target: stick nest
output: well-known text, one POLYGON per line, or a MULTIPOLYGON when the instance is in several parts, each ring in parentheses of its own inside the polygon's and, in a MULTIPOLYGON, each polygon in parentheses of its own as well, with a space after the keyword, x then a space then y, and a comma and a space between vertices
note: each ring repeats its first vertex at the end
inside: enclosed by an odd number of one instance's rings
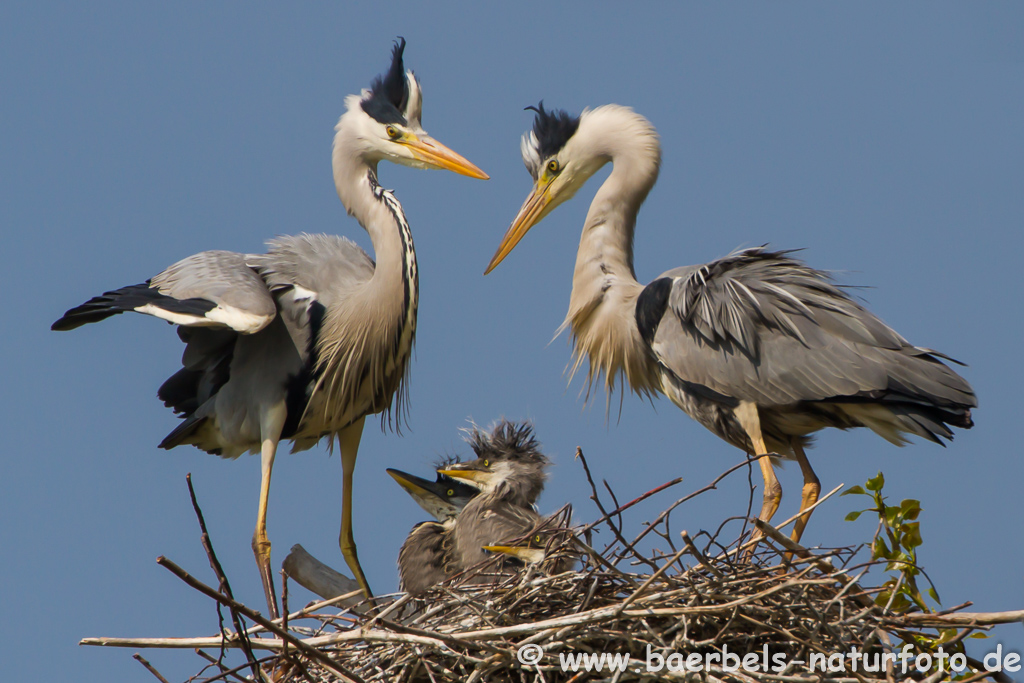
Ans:
MULTIPOLYGON (((535 683, 656 680, 791 681, 997 680, 1010 680, 963 654, 962 640, 976 630, 1020 619, 1024 613, 899 612, 875 601, 882 589, 863 586, 860 580, 875 563, 861 560, 865 547, 810 551, 794 544, 776 529, 753 522, 765 537, 752 541, 747 517, 735 518, 743 527, 736 542, 720 543, 717 533, 672 534, 669 529, 670 513, 676 506, 714 487, 728 472, 710 485, 677 501, 628 542, 618 513, 647 496, 607 514, 590 479, 601 518, 549 543, 546 562, 506 576, 495 572, 499 557, 419 596, 385 596, 348 612, 327 608, 328 600, 292 614, 281 626, 287 637, 250 627, 248 643, 236 636, 240 617, 250 612, 228 598, 215 598, 232 611, 236 631, 224 629, 199 652, 209 664, 189 681, 252 680, 256 674, 274 681, 454 682, 535 683), (630 654, 625 671, 601 670, 563 670, 562 657, 587 653, 630 654), (855 673, 847 657, 843 672, 808 671, 812 657, 845 655, 855 650, 882 666, 865 672, 862 659, 855 673), (936 653, 940 644, 947 654, 960 653, 967 667, 957 675, 932 666, 921 673, 914 668, 916 654, 936 653), (610 528, 615 539, 601 552, 591 547, 591 530, 600 523, 610 528), (884 653, 898 652, 904 643, 912 646, 907 672, 898 661, 885 665, 884 653), (701 656, 701 673, 674 671, 692 654, 701 656), (238 667, 224 657, 233 647, 245 650, 247 662, 238 667), (574 561, 574 569, 551 575, 547 570, 559 559, 574 561), (647 670, 649 653, 663 659, 660 671, 647 670), (734 666, 749 654, 756 655, 754 669, 734 666), (640 551, 645 537, 663 548, 640 551), (739 656, 724 662, 724 652, 739 656)), ((552 521, 567 522, 572 515, 567 506, 552 521)))

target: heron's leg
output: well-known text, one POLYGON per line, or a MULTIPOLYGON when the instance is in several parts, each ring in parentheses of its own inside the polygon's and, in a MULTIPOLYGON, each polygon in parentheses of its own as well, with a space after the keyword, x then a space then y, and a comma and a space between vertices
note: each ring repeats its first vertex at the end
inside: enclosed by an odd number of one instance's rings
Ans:
POLYGON ((343 555, 356 580, 367 598, 372 597, 372 593, 359 563, 352 527, 352 504, 353 474, 365 418, 362 417, 341 432, 338 436, 343 472, 343 505, 339 545, 343 555))
POLYGON ((276 619, 279 615, 277 607, 273 575, 271 567, 271 545, 266 532, 266 519, 272 470, 278 444, 286 416, 286 408, 283 402, 265 411, 261 417, 261 464, 262 472, 260 497, 257 522, 252 542, 252 547, 260 573, 271 619, 276 619))
MULTIPOLYGON (((763 503, 759 518, 766 523, 770 522, 778 508, 782 497, 782 490, 774 471, 773 465, 770 457, 759 457, 758 461, 764 481, 763 503)), ((742 402, 735 410, 735 415, 751 440, 755 456, 765 456, 769 453, 763 440, 757 406, 750 402, 742 402)), ((755 532, 754 538, 760 537, 760 533, 755 532)))
MULTIPOLYGON (((820 483, 809 462, 801 445, 793 440, 792 447, 802 471, 804 482, 800 512, 812 506, 817 502, 820 491, 820 483)), ((796 522, 791 537, 794 542, 799 542, 805 527, 810 518, 811 512, 803 513, 796 522)))

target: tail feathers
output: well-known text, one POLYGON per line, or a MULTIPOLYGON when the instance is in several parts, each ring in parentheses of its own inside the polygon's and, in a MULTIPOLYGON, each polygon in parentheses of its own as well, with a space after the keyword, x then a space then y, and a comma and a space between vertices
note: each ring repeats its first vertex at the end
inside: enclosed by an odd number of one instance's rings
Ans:
POLYGON ((962 407, 954 410, 948 410, 911 403, 885 405, 893 415, 901 430, 924 438, 944 446, 942 439, 953 441, 954 435, 951 426, 968 429, 973 426, 970 410, 962 407))
POLYGON ((58 320, 52 324, 51 329, 57 331, 71 330, 88 323, 98 322, 112 316, 128 311, 137 311, 148 306, 152 307, 147 313, 156 309, 175 314, 193 315, 201 317, 217 306, 213 302, 197 298, 180 300, 163 294, 147 282, 110 291, 91 299, 80 306, 70 309, 58 320))
POLYGON ((198 397, 199 387, 203 372, 182 368, 164 382, 157 392, 158 397, 163 403, 177 414, 190 414, 196 411, 200 404, 198 397))
MULTIPOLYGON (((208 418, 207 416, 200 416, 194 413, 183 419, 182 423, 167 435, 159 445, 159 448, 166 449, 170 449, 183 444, 194 443, 189 441, 204 424, 208 418)), ((206 450, 211 454, 221 455, 221 449, 206 450)), ((200 447, 202 447, 198 444, 194 444, 200 447)))

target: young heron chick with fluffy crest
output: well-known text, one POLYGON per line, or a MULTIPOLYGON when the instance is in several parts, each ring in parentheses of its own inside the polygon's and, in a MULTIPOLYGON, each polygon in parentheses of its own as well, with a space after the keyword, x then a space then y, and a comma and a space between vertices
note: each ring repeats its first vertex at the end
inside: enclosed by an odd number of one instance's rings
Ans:
POLYGON ((467 439, 477 458, 471 461, 451 463, 438 472, 479 488, 481 492, 470 501, 456 519, 454 529, 455 555, 460 566, 466 569, 489 558, 484 547, 520 537, 532 530, 542 519, 533 507, 541 493, 547 477, 546 470, 550 463, 540 450, 529 423, 514 423, 502 420, 488 433, 474 428, 467 439))
POLYGON ((370 235, 377 262, 349 240, 331 235, 299 235, 272 240, 266 255, 208 251, 186 258, 144 283, 105 293, 66 313, 52 328, 64 331, 127 311, 145 313, 175 323, 186 346, 182 369, 163 384, 157 395, 184 420, 160 445, 163 449, 188 444, 231 459, 247 452, 261 452, 262 477, 257 524, 252 543, 271 613, 277 615, 266 522, 271 472, 280 439, 292 440, 294 451, 306 450, 325 438, 338 441, 343 469, 342 522, 338 545, 366 596, 371 592, 358 560, 352 529, 352 479, 364 421, 368 414, 399 412, 404 405, 408 363, 415 337, 418 302, 418 270, 411 232, 400 202, 376 180, 379 161, 387 161, 422 169, 438 168, 485 180, 485 172, 426 134, 420 123, 422 100, 418 79, 403 66, 404 38, 394 47, 390 69, 367 90, 346 99, 347 110, 336 126, 332 157, 335 186, 342 203, 370 235))
MULTIPOLYGON (((528 230, 578 191, 604 164, 612 163, 612 171, 596 193, 586 217, 578 251, 565 327, 572 329, 576 369, 589 358, 588 386, 602 377, 610 394, 621 375, 636 394, 662 393, 701 424, 731 444, 751 455, 773 454, 798 460, 804 477, 801 512, 815 504, 821 488, 804 452, 811 434, 826 427, 867 427, 894 444, 903 445, 909 433, 939 443, 954 436, 950 427, 970 428, 977 400, 970 385, 943 362, 948 356, 910 343, 835 285, 826 273, 809 267, 786 252, 757 248, 742 250, 712 262, 669 270, 645 287, 636 281, 633 265, 633 238, 638 211, 658 178, 661 156, 659 137, 649 121, 625 106, 604 105, 576 116, 537 107, 533 130, 522 137, 522 155, 535 184, 485 271, 490 272, 512 251, 528 230)), ((761 519, 769 522, 780 503, 781 489, 768 456, 758 459, 765 483, 761 519)), ((798 520, 792 537, 798 541, 810 512, 798 520)))

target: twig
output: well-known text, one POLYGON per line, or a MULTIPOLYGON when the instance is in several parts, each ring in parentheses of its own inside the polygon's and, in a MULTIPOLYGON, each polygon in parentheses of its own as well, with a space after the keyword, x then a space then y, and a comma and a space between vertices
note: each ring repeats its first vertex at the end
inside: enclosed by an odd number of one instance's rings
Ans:
POLYGON ((147 660, 137 653, 132 655, 136 661, 140 662, 148 671, 162 683, 169 683, 169 681, 156 670, 147 660))
POLYGON ((251 620, 258 623, 284 640, 291 642, 302 654, 333 671, 344 680, 356 683, 365 683, 358 677, 323 653, 307 645, 258 613, 233 600, 194 578, 177 565, 161 555, 157 560, 158 564, 166 568, 191 587, 199 591, 244 615, 251 620))
POLYGON ((715 567, 709 561, 695 546, 687 531, 683 529, 681 536, 687 549, 698 561, 702 565, 718 579, 723 579, 725 575, 715 567))
POLYGON ((582 465, 587 479, 592 491, 591 498, 594 502, 602 514, 602 519, 607 520, 607 526, 610 528, 617 541, 622 544, 625 551, 630 551, 639 560, 647 564, 653 570, 657 570, 657 564, 639 554, 632 545, 623 537, 620 529, 612 522, 611 517, 606 511, 599 497, 595 483, 590 471, 587 461, 580 446, 576 450, 576 459, 580 461, 582 465))
MULTIPOLYGON (((228 580, 218 559, 215 554, 202 511, 198 503, 196 494, 191 479, 191 473, 187 473, 186 480, 192 505, 201 530, 201 542, 207 554, 210 565, 218 580, 220 592, 233 602, 233 595, 228 580)), ((233 607, 230 610, 234 627, 241 640, 241 647, 245 655, 255 680, 261 680, 261 674, 243 625, 237 611, 233 607)), ((223 618, 220 607, 222 607, 218 601, 217 606, 221 633, 224 631, 223 618)), ((222 647, 219 661, 223 661, 224 651, 222 647)))

